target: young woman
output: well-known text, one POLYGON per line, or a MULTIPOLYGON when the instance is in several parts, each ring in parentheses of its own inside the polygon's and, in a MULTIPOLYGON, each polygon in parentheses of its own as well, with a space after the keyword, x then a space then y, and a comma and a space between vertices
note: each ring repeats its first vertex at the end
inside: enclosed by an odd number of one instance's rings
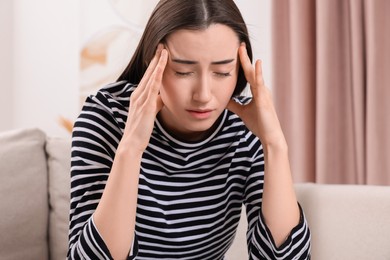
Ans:
POLYGON ((248 221, 247 242, 250 259, 308 259, 310 252, 310 233, 302 210, 297 202, 293 187, 287 152, 287 145, 274 108, 269 90, 264 86, 260 60, 252 66, 252 52, 247 30, 240 12, 232 0, 161 0, 150 17, 141 40, 130 63, 117 82, 102 88, 96 95, 89 97, 74 127, 72 150, 70 227, 68 259, 222 259, 233 240, 240 216, 241 206, 245 205, 248 221), (237 97, 249 82, 253 98, 237 97))

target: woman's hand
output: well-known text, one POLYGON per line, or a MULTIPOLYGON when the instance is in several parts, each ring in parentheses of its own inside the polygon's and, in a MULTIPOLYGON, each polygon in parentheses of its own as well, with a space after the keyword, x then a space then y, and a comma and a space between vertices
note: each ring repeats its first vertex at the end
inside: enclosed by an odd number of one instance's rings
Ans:
POLYGON ((248 128, 250 130, 260 139, 264 147, 276 145, 285 145, 285 139, 274 107, 270 90, 265 86, 262 73, 261 61, 257 60, 254 67, 252 65, 247 53, 245 44, 241 44, 238 51, 241 64, 246 78, 249 84, 253 98, 248 104, 242 105, 231 99, 226 108, 238 115, 243 121, 248 128))
POLYGON ((124 135, 122 139, 126 142, 126 146, 129 145, 133 151, 137 151, 143 153, 149 142, 151 134, 153 130, 154 122, 157 114, 161 109, 164 106, 159 93, 162 83, 163 73, 167 64, 168 56, 168 52, 164 49, 162 44, 159 44, 155 55, 147 69, 142 79, 133 93, 130 98, 130 105, 124 135))
POLYGON ((262 74, 261 63, 258 59, 253 67, 247 54, 245 45, 241 45, 239 49, 239 56, 246 78, 249 83, 253 97, 249 104, 241 105, 232 100, 228 104, 227 108, 238 115, 249 129, 260 139, 264 149, 264 163, 265 161, 263 193, 261 209, 266 223, 271 232, 277 247, 281 245, 291 231, 299 222, 300 214, 294 189, 288 157, 288 153, 287 144, 285 139, 274 107, 270 90, 265 86, 262 74))
POLYGON ((167 61, 168 55, 167 51, 163 49, 162 45, 159 45, 155 55, 139 84, 130 97, 130 105, 124 133, 117 149, 112 167, 100 201, 93 216, 96 225, 108 248, 114 259, 126 259, 128 255, 131 245, 134 240, 138 191, 139 177, 142 155, 149 142, 156 116, 163 106, 159 93, 162 82, 163 74, 167 61))

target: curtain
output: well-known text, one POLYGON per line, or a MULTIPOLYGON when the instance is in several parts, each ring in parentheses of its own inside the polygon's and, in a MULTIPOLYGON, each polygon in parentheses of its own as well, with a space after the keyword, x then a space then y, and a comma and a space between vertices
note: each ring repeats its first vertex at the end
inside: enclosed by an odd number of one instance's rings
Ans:
POLYGON ((273 89, 276 108, 288 143, 294 182, 311 182, 322 183, 390 185, 390 0, 304 0, 298 1, 272 0, 273 50, 273 89))

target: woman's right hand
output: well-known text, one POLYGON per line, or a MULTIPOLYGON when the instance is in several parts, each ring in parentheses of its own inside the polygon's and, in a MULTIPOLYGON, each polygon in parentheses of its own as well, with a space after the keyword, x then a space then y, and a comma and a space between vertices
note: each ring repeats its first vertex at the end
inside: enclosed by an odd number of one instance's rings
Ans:
POLYGON ((159 94, 162 83, 163 74, 168 60, 168 52, 164 49, 162 44, 159 44, 155 55, 147 69, 142 79, 130 97, 130 105, 124 133, 121 143, 124 142, 126 147, 128 147, 134 151, 143 153, 149 142, 151 134, 152 133, 156 116, 163 106, 163 103, 159 94))

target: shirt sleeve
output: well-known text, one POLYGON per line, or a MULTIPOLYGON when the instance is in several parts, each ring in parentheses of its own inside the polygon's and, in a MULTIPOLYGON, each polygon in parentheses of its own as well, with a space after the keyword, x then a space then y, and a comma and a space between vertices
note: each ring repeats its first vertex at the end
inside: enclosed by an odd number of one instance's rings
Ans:
MULTIPOLYGON (((71 174, 71 195, 70 210, 69 233, 69 241, 67 259, 113 259, 93 220, 93 215, 99 202, 106 184, 109 175, 116 150, 122 135, 122 130, 124 126, 124 120, 114 115, 112 107, 119 104, 112 104, 108 95, 100 92, 96 96, 92 96, 87 99, 83 108, 79 116, 74 125, 72 139, 71 174)), ((135 236, 133 244, 129 246, 130 250, 128 259, 134 259, 138 251, 137 244, 137 237, 135 236)))
MULTIPOLYGON (((300 220, 297 226, 293 228, 282 245, 278 247, 276 246, 271 233, 266 224, 261 211, 261 206, 263 190, 264 176, 264 158, 262 149, 260 143, 257 150, 253 152, 253 163, 245 185, 245 196, 244 201, 246 208, 248 224, 247 237, 248 251, 249 259, 253 260, 264 259, 268 260, 281 259, 310 259, 310 232, 303 210, 299 204, 300 214, 300 220)), ((256 145, 250 146, 252 149, 256 149, 256 145)))

